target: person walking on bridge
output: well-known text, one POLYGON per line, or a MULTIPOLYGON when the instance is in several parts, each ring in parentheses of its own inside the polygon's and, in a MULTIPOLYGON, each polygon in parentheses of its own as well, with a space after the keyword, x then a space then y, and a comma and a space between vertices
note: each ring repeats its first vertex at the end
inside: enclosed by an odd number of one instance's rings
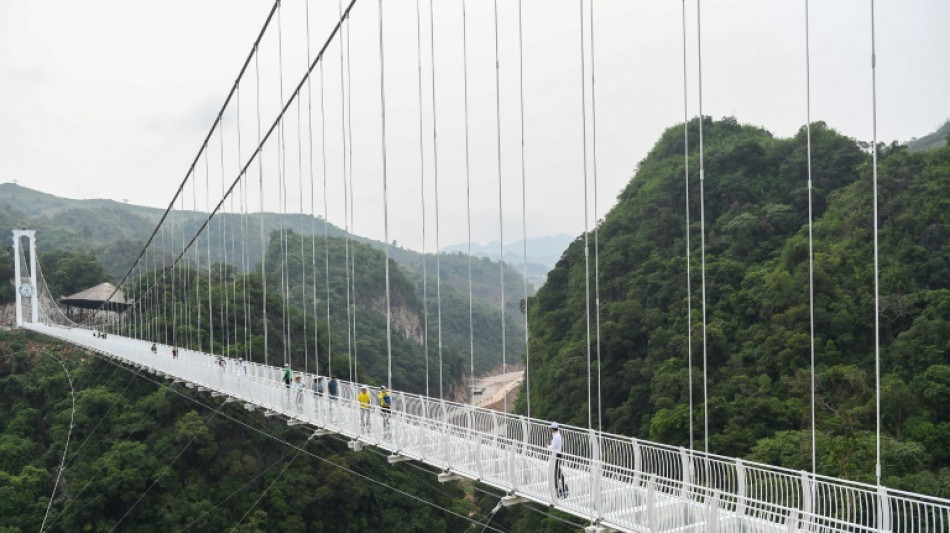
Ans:
POLYGON ((302 410, 303 401, 304 393, 304 386, 302 380, 302 375, 298 372, 295 377, 293 382, 293 386, 295 393, 295 404, 298 411, 302 410))
POLYGON ((335 376, 331 376, 330 380, 327 385, 329 397, 329 411, 332 419, 333 408, 334 404, 338 401, 339 391, 339 385, 337 380, 335 376))
POLYGON ((569 491, 561 468, 563 443, 561 434, 559 432, 559 424, 553 421, 550 426, 552 436, 549 448, 554 456, 554 483, 558 498, 567 498, 569 491))
POLYGON ((283 366, 283 380, 285 387, 289 388, 291 384, 292 378, 292 371, 289 365, 285 363, 283 366))
POLYGON ((384 384, 378 394, 378 397, 384 428, 388 433, 390 423, 392 400, 391 394, 384 384))
POLYGON ((361 429, 370 427, 370 411, 371 397, 366 386, 365 385, 361 387, 360 392, 357 397, 360 409, 360 425, 361 429))

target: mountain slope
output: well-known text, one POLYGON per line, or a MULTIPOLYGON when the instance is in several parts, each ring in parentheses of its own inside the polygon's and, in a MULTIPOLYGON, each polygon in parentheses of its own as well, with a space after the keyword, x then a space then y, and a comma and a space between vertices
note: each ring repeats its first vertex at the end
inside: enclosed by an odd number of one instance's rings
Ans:
POLYGON ((914 152, 927 150, 940 147, 946 145, 950 136, 950 120, 948 120, 935 131, 920 138, 916 138, 909 141, 906 144, 909 150, 914 152))
MULTIPOLYGON (((751 457, 797 468, 810 467, 808 430, 810 426, 807 201, 804 129, 791 139, 778 139, 760 128, 705 119, 705 174, 707 343, 710 451, 751 457)), ((600 228, 603 416, 605 429, 677 445, 689 445, 687 296, 682 128, 670 128, 645 159, 600 228)), ((896 145, 880 149, 881 277, 885 480, 892 486, 943 493, 934 476, 950 464, 950 449, 935 444, 950 427, 950 398, 931 391, 943 390, 950 346, 946 346, 950 283, 950 148, 915 153, 896 145)), ((870 159, 857 144, 819 123, 812 127, 815 230, 815 308, 819 430, 824 444, 819 454, 819 473, 873 481, 873 461, 860 461, 855 454, 873 453, 874 405, 874 353, 870 159)), ((529 305, 531 324, 532 404, 540 416, 587 425, 587 361, 583 240, 577 238, 529 305)), ((693 384, 695 443, 703 447, 703 348, 698 159, 695 145, 690 152, 690 221, 693 384)), ((698 138, 698 121, 690 122, 690 138, 698 138)), ((591 345, 596 375, 597 346, 591 345)), ((597 420, 595 380, 593 418, 597 420)))
MULTIPOLYGON (((163 211, 106 200, 67 200, 12 184, 0 184, 0 235, 15 227, 29 227, 38 229, 38 246, 45 258, 61 252, 94 252, 113 280, 121 280, 163 211)), ((220 214, 211 221, 203 236, 185 258, 192 268, 207 270, 209 262, 231 264, 232 283, 247 271, 252 282, 260 286, 260 263, 264 249, 262 234, 267 240, 269 277, 280 276, 272 270, 281 260, 281 227, 290 240, 289 250, 299 256, 301 241, 306 245, 307 259, 329 255, 338 266, 332 269, 333 283, 345 286, 343 230, 308 215, 259 213, 246 215, 220 214)), ((524 331, 520 303, 523 297, 523 277, 511 267, 483 258, 473 258, 471 273, 476 371, 483 372, 502 362, 500 267, 505 270, 505 300, 508 361, 518 361, 523 350, 524 331)), ((436 257, 393 246, 389 254, 409 286, 405 291, 412 296, 411 314, 402 317, 413 322, 409 337, 412 345, 404 348, 414 355, 403 359, 420 362, 421 367, 409 371, 413 390, 423 390, 425 357, 419 354, 424 344, 425 316, 428 310, 430 367, 438 366, 438 305, 436 285, 436 257), (423 307, 423 259, 426 265, 428 306, 423 307)), ((455 253, 440 255, 444 352, 447 362, 444 375, 447 386, 454 386, 468 370, 469 339, 468 256, 455 253)), ((146 270, 166 264, 208 217, 203 212, 173 211, 158 236, 146 270)), ((385 329, 385 317, 380 314, 379 299, 386 295, 376 285, 370 290, 375 299, 357 299, 357 315, 371 321, 364 326, 372 329, 372 334, 361 339, 359 323, 357 334, 360 343, 379 340, 379 326, 385 329)), ((384 243, 351 235, 350 246, 366 265, 357 264, 357 268, 377 267, 382 273, 384 243)), ((345 292, 332 294, 332 306, 345 314, 346 296, 345 292)), ((0 304, 9 301, 13 295, 11 285, 0 286, 0 304)), ((347 351, 345 321, 340 323, 343 351, 347 351)), ((292 294, 297 294, 302 277, 294 276, 292 294)), ((367 353, 379 354, 379 343, 366 347, 367 353)), ((358 273, 357 293, 364 291, 358 273)), ((320 305, 325 307, 325 299, 319 292, 320 305)), ((0 273, 7 271, 9 258, 0 273)), ((280 285, 269 279, 271 288, 280 285)), ((54 285, 73 287, 68 282, 54 285)), ((0 251, 0 261, 8 255, 0 251)), ((374 356, 366 362, 378 363, 374 356)), ((316 266, 323 272, 322 260, 316 266)))
POLYGON ((390 531, 463 531, 469 522, 459 517, 475 512, 459 485, 441 485, 432 474, 404 466, 392 467, 379 454, 348 452, 344 442, 331 437, 310 438, 309 431, 241 409, 239 404, 222 405, 220 400, 174 384, 167 390, 149 378, 98 356, 25 332, 0 332, 0 463, 0 531, 39 531, 53 487, 71 420, 70 386, 56 356, 68 367, 76 390, 76 414, 65 470, 54 497, 46 525, 47 531, 235 531, 251 533, 267 531, 359 531, 383 529, 390 531), (397 490, 414 495, 417 499, 400 495, 397 490), (439 508, 454 509, 456 516, 439 508))
MULTIPOLYGON (((38 245, 42 251, 61 250, 95 251, 112 277, 120 279, 125 274, 162 214, 163 210, 105 200, 75 200, 61 198, 10 183, 0 184, 0 234, 8 234, 12 228, 33 228, 38 230, 38 245)), ((210 262, 226 262, 242 270, 258 270, 264 247, 262 235, 268 237, 282 228, 298 234, 310 235, 321 244, 325 234, 331 237, 344 237, 344 230, 322 220, 302 214, 252 213, 241 215, 222 213, 213 218, 206 231, 212 238, 207 245, 210 250, 210 262)), ((175 210, 170 213, 163 231, 156 236, 156 250, 166 250, 169 255, 180 250, 184 239, 189 239, 207 218, 207 213, 175 210)), ((472 278, 474 297, 496 307, 500 307, 499 268, 498 263, 475 259, 472 278)), ((467 256, 456 253, 444 253, 441 258, 442 268, 442 282, 446 285, 467 290, 467 256)), ((421 286, 422 254, 403 248, 391 247, 390 254, 393 259, 407 267, 421 286)), ((522 289, 521 273, 505 265, 507 306, 517 310, 522 289)), ((385 249, 385 243, 351 234, 351 240, 361 242, 380 250, 385 249)), ((435 275, 435 255, 426 253, 426 264, 433 285, 435 275)))

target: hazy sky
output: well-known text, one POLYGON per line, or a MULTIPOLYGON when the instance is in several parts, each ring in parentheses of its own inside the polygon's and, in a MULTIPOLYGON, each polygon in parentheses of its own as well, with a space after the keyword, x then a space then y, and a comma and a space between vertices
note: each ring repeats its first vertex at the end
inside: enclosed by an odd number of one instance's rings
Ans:
MULTIPOLYGON (((186 173, 272 4, 268 1, 0 1, 0 179, 70 198, 109 198, 165 208, 186 173)), ((586 91, 589 220, 593 223, 593 177, 597 175, 597 209, 601 217, 663 130, 684 119, 682 3, 676 0, 594 2, 592 56, 589 25, 585 30, 586 72, 581 69, 580 9, 578 0, 523 0, 525 161, 528 235, 577 234, 584 229, 584 152, 581 89, 586 91), (596 72, 596 114, 592 109, 590 75, 592 59, 596 72)), ((702 3, 703 113, 718 118, 730 115, 788 137, 805 122, 805 5, 803 1, 721 0, 702 3)), ((468 78, 472 237, 477 243, 499 239, 497 110, 501 123, 501 171, 505 241, 521 238, 521 180, 517 1, 499 0, 499 101, 496 107, 493 1, 467 0, 468 78)), ((435 247, 432 71, 428 0, 422 0, 422 154, 420 159, 416 0, 384 0, 389 239, 419 249, 422 245, 422 201, 425 188, 426 249, 435 247)), ((327 213, 332 223, 344 224, 339 40, 329 46, 321 81, 319 70, 283 125, 283 145, 269 140, 259 166, 255 160, 243 200, 248 208, 324 214, 323 180, 326 175, 327 213)), ((950 2, 943 0, 877 1, 879 140, 905 140, 931 132, 950 116, 950 2)), ((272 124, 280 103, 300 81, 308 58, 308 21, 311 58, 326 39, 338 11, 337 0, 310 2, 308 19, 303 0, 284 0, 278 38, 276 20, 240 89, 241 99, 226 112, 223 135, 215 135, 183 202, 190 209, 213 204, 257 145, 257 102, 264 132, 272 124)), ((870 0, 811 1, 812 116, 853 137, 871 140, 870 0)), ((462 5, 459 0, 435 1, 435 68, 441 246, 467 240, 462 5)), ((352 14, 349 50, 355 232, 383 238, 378 20, 376 0, 358 0, 352 14)), ((698 113, 696 1, 686 2, 688 114, 698 113)), ((241 195, 227 209, 240 210, 241 195)))

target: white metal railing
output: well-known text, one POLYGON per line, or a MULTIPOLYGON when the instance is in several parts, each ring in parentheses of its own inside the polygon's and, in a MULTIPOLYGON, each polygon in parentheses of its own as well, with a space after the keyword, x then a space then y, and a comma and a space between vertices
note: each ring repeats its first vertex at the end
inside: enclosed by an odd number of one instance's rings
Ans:
MULTIPOLYGON (((308 389, 288 388, 281 382, 281 369, 245 361, 247 375, 238 375, 235 360, 226 359, 223 369, 215 356, 180 348, 177 360, 171 357, 171 347, 162 345, 157 355, 150 352, 151 342, 114 335, 102 340, 89 330, 27 323, 32 329, 198 386, 214 390, 254 406, 273 411, 315 427, 327 429, 559 509, 612 528, 627 531, 743 531, 950 532, 950 500, 899 491, 681 448, 561 424, 564 446, 562 467, 570 493, 560 499, 554 487, 554 459, 546 448, 550 438, 549 422, 393 390, 392 414, 385 416, 376 403, 378 389, 369 386, 373 400, 368 427, 361 427, 356 394, 361 385, 339 380, 339 397, 319 396, 308 389)), ((303 374, 303 383, 312 382, 313 374, 303 374)))

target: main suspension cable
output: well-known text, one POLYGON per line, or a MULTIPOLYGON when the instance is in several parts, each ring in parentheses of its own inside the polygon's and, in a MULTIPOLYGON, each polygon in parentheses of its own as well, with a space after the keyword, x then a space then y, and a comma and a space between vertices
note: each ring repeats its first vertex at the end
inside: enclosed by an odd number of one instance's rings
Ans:
MULTIPOLYGON (((319 63, 321 63, 325 52, 334 38, 339 32, 344 18, 348 16, 356 0, 351 0, 341 18, 334 27, 321 48, 316 58, 312 61, 303 78, 299 81, 291 95, 265 134, 260 138, 256 148, 229 187, 226 193, 203 221, 187 244, 184 244, 184 233, 182 250, 172 263, 171 268, 184 258, 189 249, 193 246, 201 234, 208 226, 211 220, 222 207, 227 199, 246 174, 254 160, 257 159, 261 177, 261 204, 263 213, 263 171, 260 156, 262 154, 264 145, 280 124, 289 108, 301 91, 307 79, 319 63)), ((264 309, 265 335, 265 359, 267 355, 266 300, 266 291, 263 305, 264 309)), ((259 89, 259 66, 257 70, 257 81, 259 89)), ((262 282, 266 288, 266 277, 262 277, 262 282)), ((262 240, 263 245, 263 216, 262 219, 262 240)), ((257 65, 257 55, 255 54, 255 62, 257 65)), ((258 102, 260 92, 258 89, 258 102)), ((259 101, 258 103, 258 116, 259 114, 259 101)), ((260 121, 258 128, 260 132, 260 121)))
MULTIPOLYGON (((230 91, 204 139, 199 150, 175 193, 137 257, 105 302, 110 301, 130 278, 135 267, 139 262, 147 249, 172 211, 177 200, 183 195, 187 182, 191 177, 210 139, 217 128, 222 122, 223 115, 231 100, 235 95, 252 58, 256 58, 259 45, 281 1, 275 0, 256 39, 235 80, 230 91)), ((91 320, 99 311, 105 309, 104 303, 90 315, 87 320, 91 320)))

